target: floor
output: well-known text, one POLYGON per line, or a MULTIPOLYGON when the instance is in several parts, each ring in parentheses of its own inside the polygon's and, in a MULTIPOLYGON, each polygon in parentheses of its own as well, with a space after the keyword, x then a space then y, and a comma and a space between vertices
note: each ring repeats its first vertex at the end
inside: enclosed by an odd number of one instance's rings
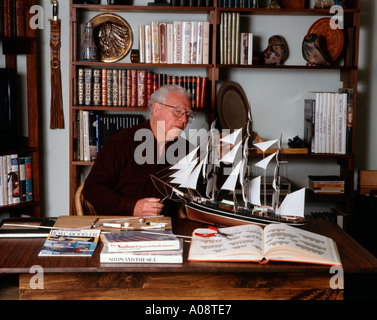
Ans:
POLYGON ((0 300, 19 300, 18 281, 18 275, 0 275, 0 300))

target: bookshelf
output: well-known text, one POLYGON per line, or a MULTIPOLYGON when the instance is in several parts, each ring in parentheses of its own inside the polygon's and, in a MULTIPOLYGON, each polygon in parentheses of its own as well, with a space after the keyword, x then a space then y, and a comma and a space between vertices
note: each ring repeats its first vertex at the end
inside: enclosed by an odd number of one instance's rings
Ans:
MULTIPOLYGON (((219 7, 216 0, 211 7, 178 7, 170 6, 159 7, 151 6, 91 5, 75 4, 71 1, 70 9, 71 47, 71 94, 70 123, 73 128, 76 110, 89 108, 75 105, 76 89, 75 85, 77 68, 81 67, 118 68, 136 68, 173 70, 177 68, 183 68, 187 73, 191 72, 195 73, 197 68, 204 69, 208 78, 207 103, 205 110, 208 124, 216 117, 216 99, 218 90, 221 83, 227 80, 238 81, 229 76, 235 70, 246 72, 252 77, 254 73, 276 73, 281 76, 285 72, 300 73, 300 77, 306 74, 308 79, 312 73, 330 72, 338 74, 343 88, 352 88, 354 92, 352 134, 350 138, 350 150, 345 154, 320 154, 316 153, 300 154, 285 154, 285 158, 303 162, 309 161, 315 165, 317 161, 330 161, 336 164, 339 169, 339 174, 346 182, 345 195, 315 195, 308 190, 307 194, 309 201, 320 202, 335 202, 341 206, 345 213, 351 216, 353 208, 354 180, 354 171, 357 94, 358 68, 359 35, 360 27, 360 0, 347 1, 347 6, 344 10, 344 20, 346 41, 343 51, 343 57, 339 63, 329 66, 321 66, 307 67, 303 59, 298 63, 279 65, 272 65, 254 64, 250 65, 220 64, 219 47, 220 43, 219 34, 220 19, 223 12, 237 12, 243 17, 274 20, 275 18, 282 19, 290 23, 294 23, 294 18, 311 20, 332 16, 327 9, 312 9, 307 7, 303 9, 232 8, 228 7, 219 7), (77 56, 80 44, 79 39, 84 21, 79 19, 90 12, 96 14, 106 12, 122 14, 127 19, 131 15, 139 14, 142 20, 132 26, 135 38, 138 24, 148 24, 151 19, 143 18, 143 14, 157 14, 156 20, 163 20, 165 15, 174 15, 178 13, 187 16, 187 20, 191 20, 194 14, 206 14, 211 29, 210 46, 218 50, 211 50, 209 64, 201 65, 191 65, 135 63, 127 63, 120 61, 115 63, 87 62, 78 61, 77 56)), ((73 157, 73 131, 71 131, 71 147, 70 192, 71 214, 74 214, 73 199, 74 193, 79 184, 83 182, 81 174, 85 166, 91 166, 93 162, 76 162, 73 157)), ((120 111, 131 111, 135 109, 123 108, 115 108, 120 111)), ((103 110, 109 111, 110 107, 94 107, 103 110)), ((251 157, 260 157, 260 155, 252 153, 251 157)), ((138 49, 136 44, 132 49, 138 49)), ((304 100, 301 107, 304 108, 304 100)), ((301 117, 298 121, 304 121, 301 117)))
MULTIPOLYGON (((35 0, 24 0, 24 6, 21 10, 20 14, 24 23, 24 31, 21 35, 16 32, 12 33, 7 33, 3 32, 0 37, 5 57, 5 66, 0 66, 3 68, 9 68, 16 71, 16 78, 18 69, 17 60, 18 56, 26 56, 26 87, 25 92, 27 96, 26 100, 27 106, 23 106, 23 112, 27 118, 24 123, 27 122, 27 137, 24 137, 15 143, 0 149, 0 156, 16 154, 20 157, 31 157, 32 183, 32 200, 25 201, 18 203, 7 204, 0 207, 0 212, 8 212, 12 216, 18 216, 22 214, 28 215, 32 217, 40 217, 40 188, 39 183, 40 179, 39 158, 39 117, 37 69, 37 43, 36 30, 31 29, 29 23, 31 16, 28 9, 35 4, 35 0)), ((8 25, 4 23, 4 29, 8 25)))

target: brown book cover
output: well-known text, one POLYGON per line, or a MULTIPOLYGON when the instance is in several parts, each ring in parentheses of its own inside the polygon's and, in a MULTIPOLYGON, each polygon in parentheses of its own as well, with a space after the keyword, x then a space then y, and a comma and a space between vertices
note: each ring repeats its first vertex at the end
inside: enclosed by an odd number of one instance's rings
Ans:
POLYGON ((126 85, 127 91, 127 97, 126 99, 127 103, 127 107, 130 107, 131 105, 131 70, 129 69, 127 69, 127 87, 126 85))
POLYGON ((152 77, 152 93, 158 89, 158 76, 157 74, 153 74, 152 77))
POLYGON ((196 83, 195 81, 196 86, 195 90, 196 94, 195 96, 196 100, 196 104, 195 107, 197 108, 201 108, 200 102, 201 86, 201 81, 202 77, 198 76, 196 78, 196 83))
POLYGON ((114 69, 113 72, 113 106, 119 106, 119 87, 118 74, 118 70, 114 69))
POLYGON ((111 69, 107 69, 107 106, 113 106, 113 72, 111 69))
POLYGON ((107 106, 107 69, 102 69, 102 88, 101 92, 102 100, 102 106, 107 106))
POLYGON ((130 106, 132 107, 136 107, 137 105, 137 70, 135 69, 131 69, 131 102, 130 106))
POLYGON ((160 49, 160 63, 166 63, 167 53, 166 41, 167 38, 166 23, 163 22, 159 24, 159 31, 160 49))
POLYGON ((146 76, 146 80, 147 86, 146 85, 147 104, 148 104, 151 97, 153 91, 152 90, 152 72, 147 72, 146 76))
POLYGON ((12 5, 12 0, 4 0, 4 33, 5 37, 11 37, 13 32, 13 24, 12 5))
POLYGON ((122 69, 121 72, 121 77, 122 81, 121 86, 121 94, 122 92, 121 101, 121 105, 124 107, 128 106, 127 105, 127 71, 126 69, 122 69))
POLYGON ((25 17, 24 12, 25 0, 16 0, 16 35, 19 37, 25 36, 25 17))
POLYGON ((201 80, 200 98, 200 108, 204 108, 205 106, 206 99, 206 95, 207 83, 208 79, 207 77, 203 77, 201 80))
POLYGON ((191 79, 191 95, 192 93, 191 100, 191 108, 194 109, 197 107, 196 100, 196 80, 197 80, 195 76, 192 76, 191 79))
POLYGON ((146 93, 146 88, 147 84, 146 71, 145 69, 140 69, 142 70, 137 70, 137 106, 141 107, 145 107, 147 105, 146 100, 147 102, 146 93))

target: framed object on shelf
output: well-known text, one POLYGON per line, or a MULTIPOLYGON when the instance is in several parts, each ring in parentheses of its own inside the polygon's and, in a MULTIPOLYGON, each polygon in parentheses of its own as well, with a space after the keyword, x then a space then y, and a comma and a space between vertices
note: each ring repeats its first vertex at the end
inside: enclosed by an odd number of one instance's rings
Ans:
POLYGON ((132 29, 125 19, 118 15, 111 13, 104 13, 96 16, 89 21, 93 24, 93 32, 97 46, 98 59, 103 62, 115 62, 124 58, 130 50, 133 42, 133 38, 132 29))

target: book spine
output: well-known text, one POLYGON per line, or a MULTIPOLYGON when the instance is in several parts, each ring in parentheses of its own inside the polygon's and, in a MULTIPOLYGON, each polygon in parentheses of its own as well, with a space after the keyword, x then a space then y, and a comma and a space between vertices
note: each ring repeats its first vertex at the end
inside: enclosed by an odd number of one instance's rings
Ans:
POLYGON ((121 105, 122 107, 126 107, 127 105, 127 71, 126 69, 122 69, 121 72, 121 105))
POLYGON ((84 68, 78 68, 77 85, 77 104, 80 105, 84 105, 85 101, 84 96, 85 88, 84 90, 85 82, 85 73, 84 68))
POLYGON ((138 91, 137 84, 137 70, 135 69, 131 69, 131 99, 130 106, 132 107, 136 107, 137 105, 137 95, 138 91))
POLYGON ((93 70, 90 68, 85 68, 85 76, 84 81, 85 91, 84 96, 85 104, 86 106, 90 106, 92 103, 92 86, 93 70))
POLYGON ((173 36, 173 53, 174 63, 177 64, 181 64, 182 62, 182 22, 180 21, 174 21, 173 24, 174 33, 173 36))
POLYGON ((9 204, 8 191, 8 177, 7 160, 7 156, 5 155, 3 156, 2 157, 2 178, 3 184, 2 182, 3 190, 3 197, 4 205, 8 205, 9 204))
POLYGON ((167 32, 167 36, 166 38, 167 40, 166 45, 167 53, 167 57, 166 61, 168 64, 172 64, 174 63, 173 48, 174 43, 173 38, 173 24, 171 23, 167 23, 166 28, 167 32))
POLYGON ((0 206, 4 206, 5 205, 4 200, 4 185, 3 168, 3 156, 0 156, 0 206))
POLYGON ((93 72, 93 105, 98 106, 100 106, 102 102, 102 97, 101 90, 102 86, 101 79, 101 73, 102 73, 100 69, 94 69, 93 72))
POLYGON ((13 184, 12 165, 12 160, 11 155, 7 155, 6 157, 7 161, 7 170, 8 188, 8 204, 13 204, 13 184))
POLYGON ((20 37, 25 36, 25 21, 24 10, 25 0, 16 0, 16 36, 20 37))
POLYGON ((160 53, 160 63, 166 63, 167 61, 167 37, 166 24, 165 22, 161 22, 160 24, 159 22, 159 35, 160 53))
POLYGON ((146 107, 147 103, 146 88, 147 85, 146 70, 137 70, 137 101, 138 99, 137 105, 140 107, 146 107))
POLYGON ((191 22, 187 21, 183 21, 182 24, 182 64, 190 64, 191 60, 191 22))
POLYGON ((145 25, 139 25, 138 29, 139 33, 139 63, 145 63, 145 25))
POLYGON ((111 106, 113 106, 113 73, 112 69, 107 69, 107 75, 106 79, 107 89, 107 103, 106 105, 110 107, 111 106))
POLYGON ((4 35, 4 0, 0 0, 0 37, 3 37, 4 35))
POLYGON ((119 106, 119 85, 118 76, 118 72, 115 68, 112 73, 113 85, 112 87, 113 101, 112 105, 115 106, 119 106))
POLYGON ((107 69, 102 69, 101 86, 102 84, 101 93, 101 99, 102 106, 107 106, 107 69))
POLYGON ((209 64, 209 44, 210 38, 209 40, 210 28, 209 21, 204 21, 203 26, 203 35, 202 54, 202 63, 205 64, 209 64))
POLYGON ((152 63, 159 63, 160 61, 160 56, 159 31, 159 22, 157 21, 151 21, 151 51, 152 63))
POLYGON ((198 22, 196 21, 192 21, 191 24, 191 33, 190 44, 191 48, 190 63, 193 64, 197 64, 197 59, 198 41, 198 22))
POLYGON ((19 158, 17 154, 12 154, 11 157, 11 164, 12 184, 12 188, 13 204, 20 203, 20 195, 19 176, 19 158))
POLYGON ((203 62, 203 46, 204 28, 204 23, 202 22, 198 22, 198 27, 197 46, 197 58, 196 63, 198 64, 202 64, 203 62))
POLYGON ((247 38, 247 63, 248 65, 252 65, 253 63, 253 33, 248 33, 247 38))
POLYGON ((26 200, 26 170, 25 157, 20 157, 19 160, 19 184, 20 202, 25 202, 26 200))
POLYGON ((146 25, 144 26, 145 32, 145 63, 151 63, 152 61, 151 41, 151 27, 150 25, 146 25))

